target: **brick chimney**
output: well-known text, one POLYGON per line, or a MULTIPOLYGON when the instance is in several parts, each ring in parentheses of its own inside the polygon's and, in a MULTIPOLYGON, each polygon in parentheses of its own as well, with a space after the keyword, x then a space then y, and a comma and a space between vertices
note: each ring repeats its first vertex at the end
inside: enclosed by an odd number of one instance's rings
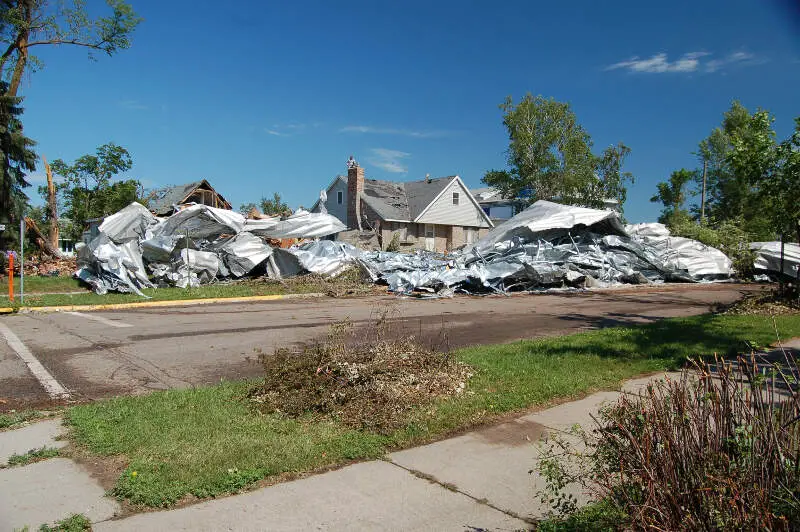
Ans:
POLYGON ((361 229, 361 220, 360 195, 364 188, 364 169, 354 162, 348 166, 348 194, 347 225, 349 229, 361 229))

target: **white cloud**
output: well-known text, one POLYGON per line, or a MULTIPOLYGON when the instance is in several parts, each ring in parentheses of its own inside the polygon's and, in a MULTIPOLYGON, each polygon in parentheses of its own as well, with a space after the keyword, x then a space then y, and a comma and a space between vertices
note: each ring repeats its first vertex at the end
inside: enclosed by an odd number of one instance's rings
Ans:
POLYGON ((609 66, 604 70, 611 70, 624 69, 632 72, 643 73, 680 73, 703 72, 711 73, 719 71, 726 67, 736 65, 742 66, 760 64, 765 61, 748 52, 740 51, 731 53, 721 58, 715 59, 710 58, 713 54, 701 51, 687 52, 673 61, 670 61, 666 53, 659 53, 647 58, 634 57, 626 61, 622 61, 609 66))
POLYGON ((680 58, 672 62, 669 61, 666 53, 660 53, 646 59, 640 59, 638 56, 626 61, 618 62, 607 67, 606 70, 627 69, 634 72, 656 73, 677 72, 693 72, 699 69, 701 58, 710 54, 703 52, 690 52, 685 54, 680 58))
POLYGON ((451 136, 454 132, 443 130, 410 130, 394 128, 376 127, 360 125, 352 125, 341 128, 339 132, 348 133, 386 134, 414 137, 417 138, 438 138, 451 136))
POLYGON ((280 132, 272 129, 267 129, 263 130, 269 135, 278 136, 282 137, 289 136, 289 134, 280 132))
POLYGON ((371 149, 372 156, 367 159, 369 163, 391 173, 406 173, 409 169, 402 163, 403 159, 409 158, 411 154, 406 152, 395 150, 380 148, 375 148, 371 149))

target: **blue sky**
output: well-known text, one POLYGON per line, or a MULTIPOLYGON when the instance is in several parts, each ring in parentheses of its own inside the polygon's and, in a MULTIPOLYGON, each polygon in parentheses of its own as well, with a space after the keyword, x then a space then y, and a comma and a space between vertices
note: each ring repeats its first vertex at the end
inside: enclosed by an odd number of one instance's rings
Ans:
MULTIPOLYGON (((762 107, 774 112, 779 137, 788 135, 800 110, 800 27, 796 3, 761 0, 642 2, 439 1, 237 2, 236 9, 209 0, 130 1, 144 21, 134 35, 132 49, 90 62, 84 49, 63 47, 39 51, 46 66, 23 83, 26 134, 38 141, 38 153, 70 161, 110 141, 128 148, 135 163, 130 174, 150 188, 206 178, 235 206, 279 191, 292 207, 311 205, 336 174, 345 172, 345 160, 353 153, 369 177, 402 181, 457 173, 473 188, 488 169, 504 167, 508 139, 498 106, 508 94, 518 98, 529 92, 569 102, 594 141, 596 151, 621 140, 633 150, 626 166, 638 179, 630 188, 625 213, 632 222, 655 220, 659 209, 649 201, 656 184, 676 168, 696 166, 692 153, 736 97, 750 108, 762 107)), ((32 177, 36 185, 43 180, 39 171, 32 177)))

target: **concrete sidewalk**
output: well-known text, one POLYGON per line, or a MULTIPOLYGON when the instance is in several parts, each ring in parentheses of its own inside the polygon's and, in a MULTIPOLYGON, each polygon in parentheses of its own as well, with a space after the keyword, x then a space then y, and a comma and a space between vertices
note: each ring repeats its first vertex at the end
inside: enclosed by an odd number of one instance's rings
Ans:
MULTIPOLYGON (((616 400, 621 392, 600 392, 578 400, 435 443, 390 454, 386 459, 355 464, 338 470, 177 509, 144 513, 121 519, 113 518, 120 508, 117 502, 103 495, 101 486, 69 459, 57 458, 25 466, 0 469, 0 531, 52 522, 81 512, 91 519, 95 531, 182 530, 409 530, 514 530, 530 528, 530 523, 545 512, 534 493, 544 484, 536 472, 539 451, 535 443, 554 431, 565 431, 577 424, 590 427, 592 415, 602 404, 616 400)), ((32 448, 58 445, 58 422, 51 420, 16 430, 0 432, 0 450, 17 454, 32 448)), ((627 382, 622 391, 633 391, 652 379, 645 378, 627 382)))

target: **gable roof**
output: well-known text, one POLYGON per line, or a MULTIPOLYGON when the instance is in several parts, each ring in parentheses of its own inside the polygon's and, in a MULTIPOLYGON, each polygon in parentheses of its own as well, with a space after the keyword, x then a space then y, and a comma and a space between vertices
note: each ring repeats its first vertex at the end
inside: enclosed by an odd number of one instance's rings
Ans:
POLYGON ((204 185, 210 190, 214 191, 221 199, 227 203, 227 200, 214 190, 207 180, 203 179, 202 180, 155 190, 151 194, 148 200, 148 209, 157 215, 166 215, 171 213, 174 205, 183 203, 194 191, 204 185))
POLYGON ((408 182, 395 182, 365 179, 363 192, 360 198, 380 217, 385 221, 416 222, 448 188, 454 182, 458 182, 482 217, 486 219, 489 226, 493 226, 492 222, 485 214, 458 176, 449 176, 408 182))

